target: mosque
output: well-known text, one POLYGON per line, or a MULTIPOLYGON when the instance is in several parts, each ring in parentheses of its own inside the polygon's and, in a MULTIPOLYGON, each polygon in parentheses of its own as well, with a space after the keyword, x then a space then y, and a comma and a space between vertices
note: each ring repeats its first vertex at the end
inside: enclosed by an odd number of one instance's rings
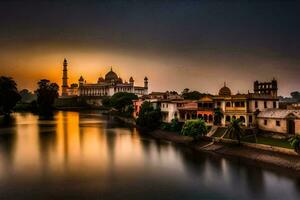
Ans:
POLYGON ((64 59, 63 66, 62 88, 62 92, 61 97, 72 97, 76 96, 88 98, 94 98, 106 96, 111 96, 119 92, 124 92, 133 93, 139 96, 148 94, 148 79, 146 76, 144 79, 144 86, 135 86, 133 77, 130 77, 129 81, 123 81, 121 77, 120 77, 114 72, 112 68, 104 77, 99 77, 97 83, 89 83, 81 76, 78 81, 78 84, 72 84, 69 88, 68 83, 68 70, 67 68, 68 64, 66 59, 64 59))

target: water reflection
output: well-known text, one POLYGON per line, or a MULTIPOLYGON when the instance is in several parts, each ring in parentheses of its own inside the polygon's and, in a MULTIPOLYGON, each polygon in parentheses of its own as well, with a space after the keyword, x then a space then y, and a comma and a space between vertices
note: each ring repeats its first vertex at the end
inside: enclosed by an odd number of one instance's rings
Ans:
POLYGON ((56 198, 67 199, 78 199, 82 198, 95 199, 197 199, 299 199, 300 184, 298 179, 285 176, 257 167, 243 164, 240 160, 233 161, 210 155, 196 153, 192 150, 176 146, 169 142, 154 140, 140 133, 134 128, 127 128, 106 116, 96 112, 58 112, 51 118, 43 118, 27 113, 19 113, 14 115, 10 121, 0 121, 0 199, 27 199, 52 199, 56 198))

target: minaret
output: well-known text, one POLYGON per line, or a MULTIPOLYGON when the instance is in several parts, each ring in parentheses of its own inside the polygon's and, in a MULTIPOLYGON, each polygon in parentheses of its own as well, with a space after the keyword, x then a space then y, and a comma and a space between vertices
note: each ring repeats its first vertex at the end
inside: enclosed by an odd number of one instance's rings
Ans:
POLYGON ((148 94, 148 79, 146 76, 144 79, 144 84, 145 92, 143 93, 148 94))
POLYGON ((147 90, 148 88, 148 78, 146 76, 144 79, 144 86, 147 90))
POLYGON ((68 96, 68 92, 67 91, 68 87, 68 83, 67 68, 67 61, 68 60, 64 59, 63 66, 63 70, 62 85, 62 96, 68 96))

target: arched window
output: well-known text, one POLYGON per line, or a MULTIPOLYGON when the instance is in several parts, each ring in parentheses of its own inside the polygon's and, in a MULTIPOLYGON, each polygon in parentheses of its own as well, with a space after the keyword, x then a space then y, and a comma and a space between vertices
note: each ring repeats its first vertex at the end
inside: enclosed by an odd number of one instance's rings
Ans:
POLYGON ((226 122, 230 122, 231 118, 230 116, 226 116, 226 122))

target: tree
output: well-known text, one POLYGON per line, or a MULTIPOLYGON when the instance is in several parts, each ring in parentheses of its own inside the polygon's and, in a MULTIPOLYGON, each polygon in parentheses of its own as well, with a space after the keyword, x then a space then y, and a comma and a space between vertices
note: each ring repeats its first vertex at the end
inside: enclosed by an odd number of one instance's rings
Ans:
POLYGON ((220 108, 215 108, 214 111, 214 121, 215 125, 220 125, 221 123, 221 121, 224 116, 224 115, 220 108))
POLYGON ((136 95, 132 93, 122 92, 117 92, 119 93, 115 93, 110 99, 110 106, 114 108, 119 111, 119 112, 124 113, 127 111, 129 105, 132 105, 133 102, 132 101, 136 99, 138 99, 137 95, 136 95))
POLYGON ((236 139, 238 142, 240 146, 241 139, 244 133, 244 132, 242 128, 242 121, 239 119, 233 119, 228 127, 229 138, 234 139, 236 139))
POLYGON ((153 130, 157 128, 161 125, 162 120, 162 116, 161 112, 159 108, 155 109, 154 108, 150 102, 146 101, 141 105, 141 106, 139 114, 136 122, 139 126, 153 130))
POLYGON ((182 92, 181 94, 183 94, 181 95, 185 94, 189 92, 189 88, 185 88, 182 92))
POLYGON ((171 120, 170 129, 171 131, 175 131, 176 132, 181 130, 182 128, 182 122, 181 124, 176 116, 175 118, 171 120))
POLYGON ((105 107, 110 107, 110 98, 108 97, 104 97, 102 100, 102 105, 105 107))
POLYGON ((58 94, 59 86, 55 83, 51 83, 49 80, 43 79, 38 82, 38 89, 36 90, 37 98, 37 105, 39 110, 41 114, 49 114, 52 112, 54 103, 56 98, 58 98, 58 94))
POLYGON ((21 101, 24 103, 28 103, 34 101, 36 99, 36 95, 31 92, 27 89, 24 89, 20 91, 20 94, 22 98, 21 101))
POLYGON ((201 93, 197 91, 188 91, 190 90, 186 88, 182 93, 182 97, 185 99, 190 100, 198 100, 204 96, 208 94, 201 93))
POLYGON ((294 149, 295 152, 299 153, 300 151, 300 135, 296 135, 292 137, 289 141, 291 145, 294 149))
POLYGON ((205 121, 201 119, 196 119, 198 120, 187 120, 184 124, 181 131, 181 134, 185 136, 189 136, 193 137, 194 140, 196 140, 200 137, 198 136, 203 136, 207 134, 208 130, 205 121))
POLYGON ((300 101, 300 92, 296 91, 295 91, 290 94, 294 100, 299 101, 300 101))
POLYGON ((0 79, 0 113, 4 114, 5 116, 9 116, 16 104, 21 98, 20 94, 18 93, 17 86, 16 82, 11 78, 9 77, 1 76, 0 79))

